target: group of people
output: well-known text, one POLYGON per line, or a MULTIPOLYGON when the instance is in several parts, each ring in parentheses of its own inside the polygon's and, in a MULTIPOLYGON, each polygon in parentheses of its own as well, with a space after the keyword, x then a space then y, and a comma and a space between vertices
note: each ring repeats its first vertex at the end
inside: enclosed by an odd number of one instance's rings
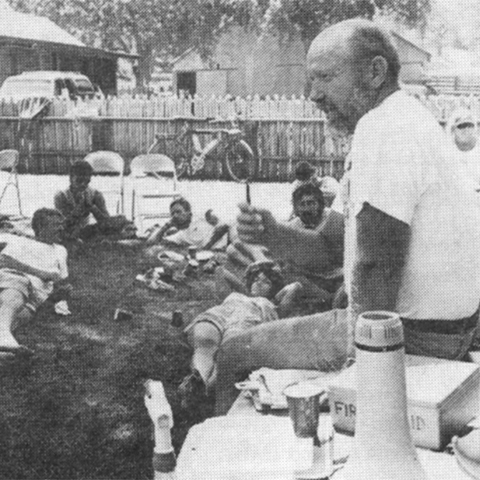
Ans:
MULTIPOLYGON (((345 224, 344 281, 348 304, 347 309, 337 308, 318 314, 264 323, 226 339, 216 353, 216 414, 226 414, 237 394, 234 387, 238 373, 262 366, 273 368, 340 369, 354 354, 352 334, 356 316, 365 311, 380 310, 397 312, 403 321, 406 353, 459 360, 465 359, 477 335, 480 298, 480 212, 477 193, 469 175, 447 134, 429 110, 399 87, 399 56, 388 34, 371 21, 351 19, 326 28, 312 42, 307 55, 307 65, 311 86, 310 97, 325 114, 330 128, 339 134, 351 136, 351 146, 336 207, 343 211, 345 224)), ((310 229, 299 229, 279 222, 266 210, 244 203, 240 208, 237 229, 242 242, 266 247, 300 267, 313 268, 321 265, 326 239, 325 233, 310 229)))
MULTIPOLYGON (((90 186, 93 170, 92 166, 83 159, 71 164, 68 189, 57 191, 53 200, 54 208, 41 208, 34 212, 31 223, 34 237, 9 233, 0 234, 0 352, 8 356, 31 355, 32 351, 17 341, 13 333, 20 320, 29 318, 40 305, 48 299, 54 303, 57 311, 69 312, 67 302, 73 287, 68 282, 67 251, 69 247, 85 242, 131 240, 137 239, 135 223, 122 215, 110 215, 103 194, 90 186)), ((211 209, 207 211, 204 220, 192 218, 191 205, 185 198, 175 198, 170 207, 171 219, 162 227, 153 231, 145 242, 150 249, 162 241, 179 246, 193 245, 202 248, 211 248, 219 245, 222 238, 228 234, 228 227, 220 222, 211 209)))
MULTIPOLYGON (((312 100, 325 114, 331 131, 352 138, 341 185, 329 178, 319 180, 309 164, 299 166, 292 193, 293 213, 288 221, 279 221, 267 210, 243 203, 234 228, 223 223, 210 211, 198 218, 193 215, 190 203, 181 197, 172 201, 170 221, 152 229, 145 243, 152 250, 160 242, 209 248, 228 245, 229 261, 245 270, 244 282, 236 281, 236 291, 192 321, 186 331, 193 346, 192 369, 180 387, 186 396, 215 388, 217 414, 226 414, 237 394, 234 385, 239 373, 260 367, 338 370, 354 356, 352 333, 356 316, 368 310, 396 311, 403 321, 406 353, 461 360, 465 359, 477 335, 480 297, 480 208, 471 173, 453 147, 455 143, 461 151, 473 150, 468 134, 476 124, 472 118, 459 117, 448 127, 456 142, 452 142, 432 114, 420 102, 399 88, 399 56, 388 34, 372 22, 354 18, 326 28, 313 40, 307 55, 312 100), (308 293, 324 298, 323 308, 316 314, 290 317, 293 306, 308 293)), ((10 331, 17 310, 38 296, 35 276, 42 281, 42 298, 53 291, 53 282, 63 282, 63 296, 68 295, 65 250, 58 243, 59 230, 66 229, 67 238, 85 241, 98 235, 134 236, 133 223, 108 214, 102 194, 88 186, 92 172, 84 161, 72 166, 69 189, 54 196, 56 210, 40 209, 32 219, 37 240, 55 252, 44 267, 32 269, 9 251, 10 242, 0 255, 0 303, 1 351, 20 348, 10 331), (92 215, 97 220, 93 227, 88 220, 92 215)), ((234 275, 224 270, 224 277, 235 285, 234 275)))

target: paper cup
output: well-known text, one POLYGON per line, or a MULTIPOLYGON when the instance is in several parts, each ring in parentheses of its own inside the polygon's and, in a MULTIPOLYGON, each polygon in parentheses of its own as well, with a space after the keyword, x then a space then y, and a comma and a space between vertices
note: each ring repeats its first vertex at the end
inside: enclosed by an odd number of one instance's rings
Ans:
POLYGON ((289 410, 289 414, 293 424, 295 435, 300 438, 311 438, 316 436, 317 432, 320 410, 320 401, 321 395, 325 392, 324 387, 306 382, 300 382, 286 387, 283 393, 286 397, 289 410))

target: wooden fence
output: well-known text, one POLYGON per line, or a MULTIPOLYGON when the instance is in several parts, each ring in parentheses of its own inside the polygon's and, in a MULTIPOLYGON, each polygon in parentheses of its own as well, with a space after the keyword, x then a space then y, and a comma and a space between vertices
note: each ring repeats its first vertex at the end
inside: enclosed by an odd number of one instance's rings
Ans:
MULTIPOLYGON (((102 101, 76 102, 60 99, 53 102, 34 120, 19 118, 18 105, 10 102, 0 103, 0 148, 17 148, 21 155, 20 172, 66 174, 72 162, 94 150, 111 150, 119 152, 126 161, 127 169, 132 158, 141 153, 145 153, 153 142, 156 134, 176 135, 184 126, 186 121, 193 128, 215 128, 231 126, 230 120, 236 118, 255 154, 257 180, 280 181, 291 180, 297 162, 306 160, 318 166, 321 172, 339 178, 342 174, 346 145, 330 137, 323 117, 311 102, 302 97, 288 99, 284 97, 221 98, 133 97, 112 97, 102 101), (213 126, 209 123, 212 118, 221 119, 213 126)), ((421 99, 443 123, 455 108, 462 106, 470 108, 480 117, 480 98, 472 96, 435 96, 421 99)), ((227 179, 222 157, 214 156, 207 158, 204 170, 198 174, 198 178, 227 179)), ((179 152, 173 141, 161 144, 161 151, 175 159, 179 152)), ((212 138, 209 134, 200 139, 204 145, 212 138)), ((192 150, 191 141, 185 144, 188 151, 192 150)))

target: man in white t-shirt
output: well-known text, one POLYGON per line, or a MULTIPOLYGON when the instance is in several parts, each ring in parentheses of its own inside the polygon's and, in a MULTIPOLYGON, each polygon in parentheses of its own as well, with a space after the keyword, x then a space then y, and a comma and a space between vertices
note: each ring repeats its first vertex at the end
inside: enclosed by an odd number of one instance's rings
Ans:
POLYGON ((149 235, 146 241, 147 245, 154 245, 162 242, 184 247, 189 246, 194 246, 200 249, 223 248, 227 246, 228 229, 228 225, 221 223, 211 210, 207 211, 204 217, 195 217, 192 212, 191 204, 184 198, 180 197, 173 200, 170 206, 170 212, 171 218, 164 224, 155 228, 149 235))
MULTIPOLYGON (((409 353, 455 359, 463 358, 471 345, 477 328, 480 293, 480 219, 476 196, 445 134, 432 114, 415 99, 408 96, 399 89, 398 77, 400 66, 398 55, 388 34, 371 21, 354 19, 338 23, 322 31, 312 43, 306 58, 312 86, 310 97, 325 114, 331 128, 354 135, 348 160, 347 187, 345 277, 352 315, 336 310, 329 314, 287 320, 280 325, 261 325, 224 343, 218 357, 217 414, 225 413, 235 395, 229 385, 232 381, 223 365, 236 364, 239 371, 258 364, 275 368, 338 368, 351 352, 351 336, 356 315, 367 310, 398 311, 404 323, 406 349, 409 353), (279 341, 277 353, 273 354, 271 346, 275 340, 279 341), (265 345, 269 346, 267 359, 263 353, 265 345), (245 356, 248 351, 248 362, 237 361, 245 356)), ((275 221, 269 212, 243 204, 238 219, 238 231, 242 241, 269 245, 274 242, 277 250, 285 250, 300 263, 314 264, 319 240, 314 232, 288 229, 275 221)))
POLYGON ((64 217, 58 210, 42 208, 35 212, 32 218, 32 228, 35 234, 35 239, 7 234, 1 236, 0 241, 3 248, 0 254, 0 352, 17 353, 29 352, 28 348, 19 344, 12 333, 20 316, 24 314, 28 315, 34 313, 39 306, 51 296, 57 301, 66 300, 72 287, 67 283, 68 273, 66 248, 60 245, 64 232, 64 217))
POLYGON ((447 132, 451 137, 456 147, 456 152, 459 157, 461 162, 467 170, 467 174, 474 183, 474 186, 477 191, 480 191, 480 143, 478 140, 478 128, 476 119, 472 112, 465 108, 459 108, 454 111, 447 122, 447 132))

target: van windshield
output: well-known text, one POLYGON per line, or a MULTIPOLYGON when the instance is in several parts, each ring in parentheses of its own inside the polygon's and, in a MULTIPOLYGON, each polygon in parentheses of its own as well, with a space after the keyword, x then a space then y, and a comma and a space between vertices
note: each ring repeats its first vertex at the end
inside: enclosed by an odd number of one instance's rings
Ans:
POLYGON ((0 95, 5 98, 6 97, 22 96, 26 95, 31 96, 52 96, 53 91, 52 86, 52 80, 26 79, 13 79, 11 80, 6 80, 0 90, 0 95))
POLYGON ((78 91, 80 95, 85 94, 93 94, 94 92, 92 85, 88 80, 80 78, 74 80, 77 87, 78 91))

